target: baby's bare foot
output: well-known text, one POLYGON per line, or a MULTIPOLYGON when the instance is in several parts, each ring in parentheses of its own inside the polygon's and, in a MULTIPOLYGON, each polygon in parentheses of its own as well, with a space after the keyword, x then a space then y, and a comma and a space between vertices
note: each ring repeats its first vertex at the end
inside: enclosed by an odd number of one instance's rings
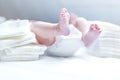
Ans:
POLYGON ((101 32, 101 30, 97 24, 92 24, 89 29, 90 30, 86 33, 85 37, 84 35, 82 39, 86 47, 89 47, 99 36, 101 32))
POLYGON ((61 11, 60 16, 60 20, 58 25, 60 29, 60 31, 61 31, 63 35, 68 35, 70 33, 69 28, 69 22, 70 16, 67 10, 68 9, 63 8, 61 11))

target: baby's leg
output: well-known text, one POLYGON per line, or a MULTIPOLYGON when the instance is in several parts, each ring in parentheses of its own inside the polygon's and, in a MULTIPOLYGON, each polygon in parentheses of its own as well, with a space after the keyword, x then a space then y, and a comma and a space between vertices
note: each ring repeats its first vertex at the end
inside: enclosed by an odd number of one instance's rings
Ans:
POLYGON ((88 22, 85 18, 79 17, 76 15, 72 13, 70 15, 70 24, 74 25, 78 30, 82 32, 83 36, 84 35, 88 32, 89 28, 89 26, 88 22))
POLYGON ((91 24, 91 27, 90 25, 89 30, 86 34, 86 35, 83 36, 82 39, 84 43, 85 46, 88 47, 98 38, 101 32, 101 30, 97 24, 91 24))
MULTIPOLYGON (((70 15, 67 10, 68 9, 63 8, 60 14, 60 19, 58 24, 57 27, 60 31, 60 35, 63 34, 61 35, 66 35, 66 36, 70 33, 69 28, 69 23, 70 15)), ((58 34, 59 36, 59 33, 58 34)))
POLYGON ((55 42, 56 36, 61 35, 68 35, 69 33, 69 27, 68 29, 69 23, 69 19, 70 15, 69 14, 65 8, 64 8, 61 10, 59 23, 56 24, 50 23, 45 22, 37 21, 32 22, 32 26, 31 29, 33 33, 35 33, 37 41, 38 41, 38 43, 46 45, 51 45, 55 42))
POLYGON ((101 32, 100 28, 99 27, 97 24, 94 24, 90 25, 86 19, 79 17, 74 14, 71 14, 70 17, 70 23, 74 25, 78 30, 82 32, 82 39, 86 47, 89 47, 98 37, 101 32))

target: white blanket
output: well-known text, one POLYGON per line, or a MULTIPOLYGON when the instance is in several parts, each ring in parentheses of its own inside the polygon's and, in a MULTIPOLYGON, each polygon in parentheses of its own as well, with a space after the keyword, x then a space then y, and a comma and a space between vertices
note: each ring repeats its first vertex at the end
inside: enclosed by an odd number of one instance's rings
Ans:
POLYGON ((40 60, 35 61, 17 62, 1 62, 0 65, 0 80, 120 80, 120 59, 107 58, 103 58, 93 57, 86 54, 82 51, 81 50, 77 52, 79 53, 77 54, 82 53, 81 55, 76 55, 76 57, 66 58, 61 58, 49 57, 45 56, 40 58, 40 60))

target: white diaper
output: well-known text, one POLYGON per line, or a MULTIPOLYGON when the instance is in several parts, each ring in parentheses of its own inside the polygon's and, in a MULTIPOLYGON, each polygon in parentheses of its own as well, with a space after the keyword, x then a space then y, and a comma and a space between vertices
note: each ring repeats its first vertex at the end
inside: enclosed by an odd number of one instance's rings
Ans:
POLYGON ((70 25, 70 34, 67 36, 58 36, 55 43, 51 46, 48 46, 47 50, 45 51, 45 55, 55 56, 66 57, 73 56, 76 51, 81 47, 84 47, 84 45, 81 39, 82 35, 80 31, 79 31, 72 25, 70 25))
POLYGON ((41 54, 42 56, 46 48, 46 46, 42 45, 38 45, 36 42, 35 36, 31 31, 30 27, 31 23, 27 20, 8 20, 10 21, 5 21, 5 22, 0 24, 0 61, 14 61, 29 60, 35 60, 39 59, 39 57, 41 54))
POLYGON ((45 50, 46 50, 46 46, 42 45, 39 45, 35 43, 31 43, 21 46, 13 47, 2 50, 0 50, 0 61, 26 61, 37 60, 41 58, 39 57, 43 55, 45 50))
POLYGON ((31 42, 31 39, 34 43, 35 41, 35 36, 31 31, 30 27, 31 23, 27 20, 9 20, 1 24, 0 25, 0 50, 2 50, 8 48, 22 45, 27 44, 31 42))
POLYGON ((22 35, 29 34, 30 33, 31 35, 30 25, 32 24, 27 20, 7 20, 9 21, 5 21, 5 22, 0 24, 0 39, 11 37, 20 36, 24 36, 22 35))

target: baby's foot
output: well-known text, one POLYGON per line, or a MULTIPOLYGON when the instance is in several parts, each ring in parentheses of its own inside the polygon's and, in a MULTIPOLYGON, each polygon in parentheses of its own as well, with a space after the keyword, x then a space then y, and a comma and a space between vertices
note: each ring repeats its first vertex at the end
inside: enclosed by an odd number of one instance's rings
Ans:
POLYGON ((97 39, 101 32, 101 30, 97 24, 92 24, 90 27, 88 32, 87 32, 85 36, 84 35, 82 39, 86 47, 88 47, 97 39))
POLYGON ((60 20, 58 25, 62 34, 64 35, 68 35, 70 33, 69 28, 69 22, 70 16, 67 10, 68 9, 63 8, 61 11, 60 16, 60 20))

